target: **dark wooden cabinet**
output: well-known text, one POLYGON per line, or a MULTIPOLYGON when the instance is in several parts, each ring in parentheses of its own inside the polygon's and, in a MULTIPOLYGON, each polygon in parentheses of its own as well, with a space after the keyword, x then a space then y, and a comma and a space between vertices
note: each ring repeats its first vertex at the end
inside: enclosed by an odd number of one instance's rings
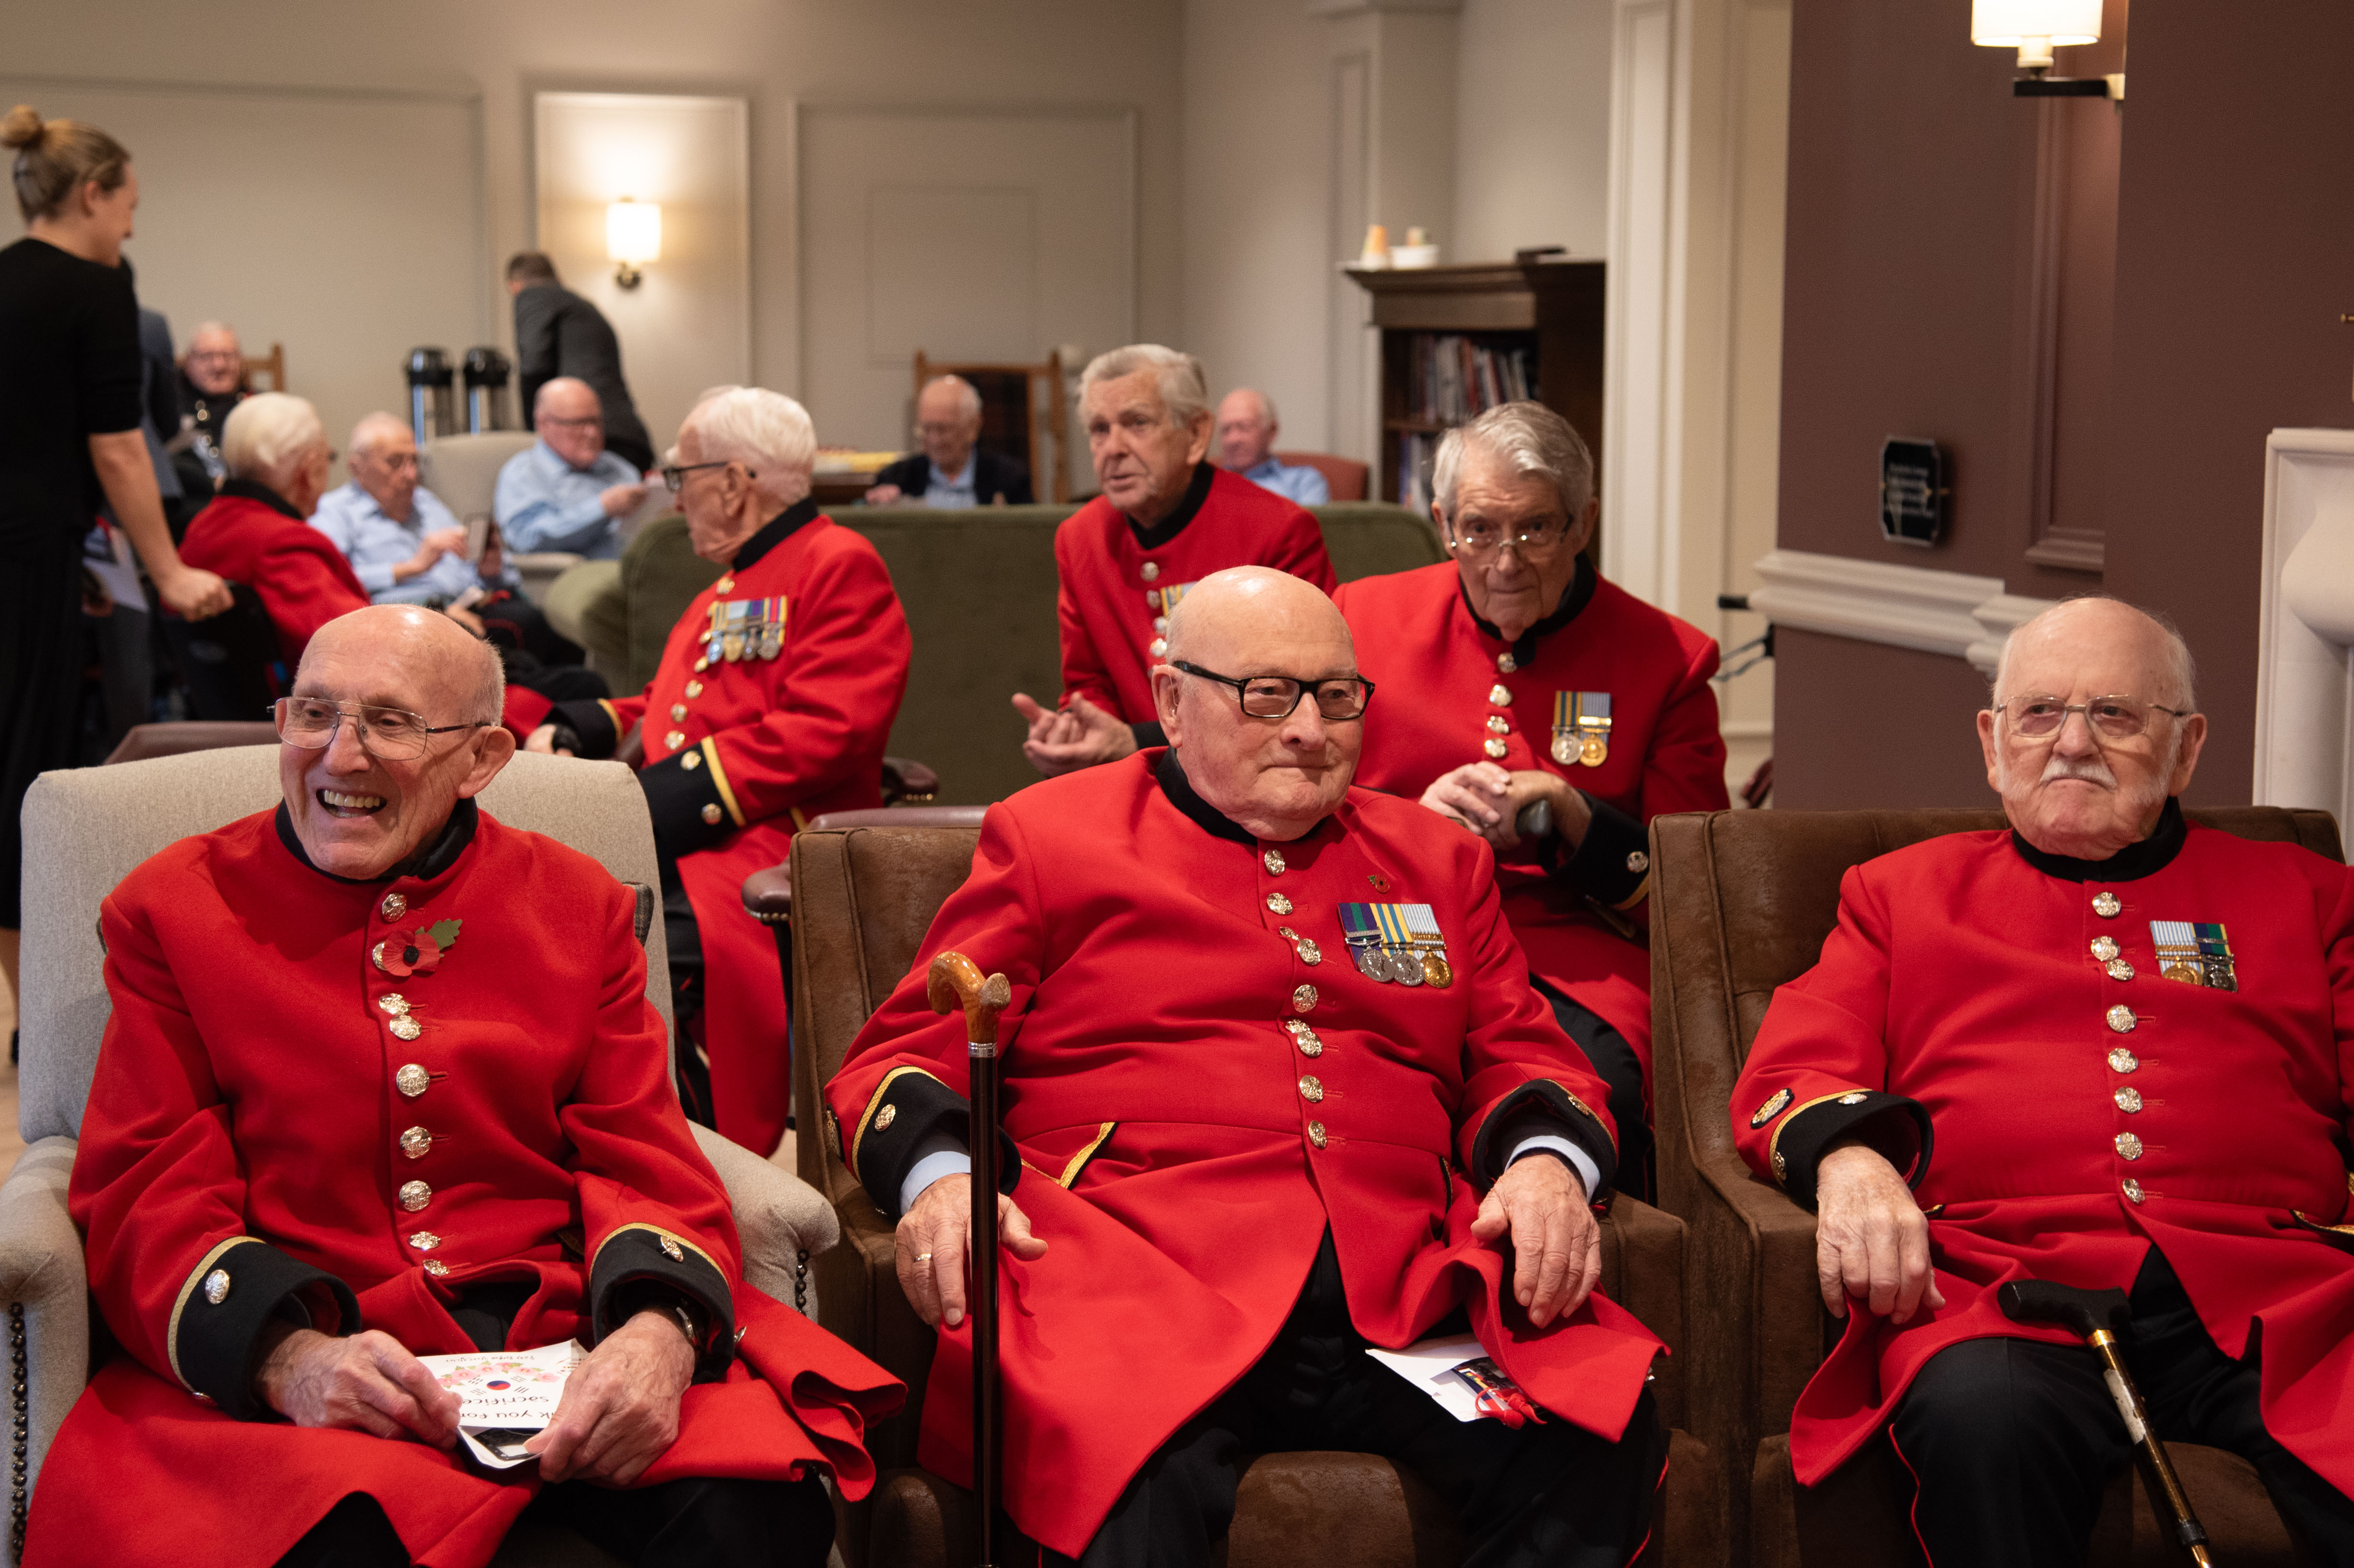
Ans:
POLYGON ((1428 461, 1440 432, 1521 389, 1569 420, 1598 457, 1601 442, 1606 264, 1598 259, 1467 264, 1391 270, 1346 270, 1371 294, 1373 324, 1381 331, 1382 437, 1375 466, 1381 497, 1427 509, 1428 461))

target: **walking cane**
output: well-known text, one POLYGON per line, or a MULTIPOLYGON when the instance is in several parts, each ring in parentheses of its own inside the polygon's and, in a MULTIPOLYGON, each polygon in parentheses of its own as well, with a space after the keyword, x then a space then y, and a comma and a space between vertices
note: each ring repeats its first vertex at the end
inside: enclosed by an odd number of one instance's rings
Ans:
POLYGON ((997 1030, 999 1015, 1010 1001, 1010 984, 1001 972, 983 978, 977 965, 960 953, 949 950, 934 958, 928 974, 928 999, 936 1014, 960 1005, 967 1022, 970 1115, 971 1197, 970 1263, 974 1486, 976 1514, 972 1560, 977 1568, 994 1568, 995 1517, 1000 1490, 998 1341, 998 1298, 1000 1119, 997 1030))
POLYGON ((2162 1443, 2148 1427, 2146 1405, 2118 1352, 2117 1329, 2131 1314, 2127 1298, 2121 1290, 2087 1290, 2031 1278, 2005 1283, 1997 1293, 2003 1314, 2017 1323, 2060 1323, 2084 1340, 2103 1361, 2105 1379, 2131 1438, 2149 1461, 2174 1517, 2177 1536, 2199 1568, 2212 1568, 2207 1535, 2195 1515, 2162 1443))

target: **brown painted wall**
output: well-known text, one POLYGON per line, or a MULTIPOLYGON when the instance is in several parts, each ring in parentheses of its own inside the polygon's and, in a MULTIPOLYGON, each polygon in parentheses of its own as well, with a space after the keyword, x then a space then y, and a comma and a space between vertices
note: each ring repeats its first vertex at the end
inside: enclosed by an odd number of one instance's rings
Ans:
MULTIPOLYGON (((1780 508, 1781 546, 2002 577, 2016 594, 2052 598, 2096 588, 2163 609, 2181 622, 2207 673, 2200 694, 2215 730, 2191 798, 2210 804, 2245 800, 2250 787, 2264 433, 2281 425, 2354 426, 2354 330, 2337 322, 2354 308, 2354 182, 2343 166, 2354 132, 2354 8, 2338 0, 2291 0, 2264 8, 2261 27, 2238 0, 2169 0, 2139 7, 2126 57, 2124 0, 2109 0, 2103 45, 2061 52, 2063 74, 2129 71, 2123 112, 2099 101, 2038 103, 2010 97, 2011 56, 1967 42, 1967 7, 1848 0, 1795 0, 1780 508), (2063 176, 2050 488, 2053 523, 2107 531, 2102 574, 2058 570, 2029 561, 2033 379, 2028 371, 2039 116, 2054 117, 2063 176), (1884 544, 1873 522, 1878 447, 1888 434, 1931 436, 1945 444, 1956 493, 1946 541, 1925 552, 1884 544)), ((1967 718, 1984 689, 1962 662, 1787 632, 1776 676, 1776 802, 1791 808, 1951 803, 1987 798, 1967 718)))
POLYGON ((2340 0, 2272 0, 2254 9, 2225 0, 2169 0, 2143 6, 2135 18, 2119 222, 2115 375, 2117 460, 2113 471, 2110 592, 2166 609, 2181 625, 2202 665, 2200 697, 2211 735, 2190 798, 2203 803, 2246 802, 2251 789, 2264 438, 2275 427, 2354 427, 2354 328, 2338 321, 2354 306, 2354 7, 2340 0))

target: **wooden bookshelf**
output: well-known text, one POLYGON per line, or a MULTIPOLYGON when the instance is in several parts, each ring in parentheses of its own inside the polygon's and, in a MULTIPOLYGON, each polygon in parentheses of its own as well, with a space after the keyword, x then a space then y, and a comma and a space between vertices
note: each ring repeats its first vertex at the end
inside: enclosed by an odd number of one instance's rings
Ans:
MULTIPOLYGON (((1371 295, 1372 323, 1381 333, 1382 438, 1375 464, 1380 496, 1394 502, 1407 499, 1401 483, 1403 463, 1416 438, 1434 437, 1493 398, 1484 396, 1465 400, 1449 418, 1432 410, 1428 370, 1437 341, 1487 355, 1489 365, 1509 361, 1525 369, 1531 395, 1568 419, 1599 457, 1601 440, 1606 264, 1601 260, 1461 264, 1403 270, 1345 270, 1371 295)), ((1426 440, 1421 482, 1427 484, 1426 440)))

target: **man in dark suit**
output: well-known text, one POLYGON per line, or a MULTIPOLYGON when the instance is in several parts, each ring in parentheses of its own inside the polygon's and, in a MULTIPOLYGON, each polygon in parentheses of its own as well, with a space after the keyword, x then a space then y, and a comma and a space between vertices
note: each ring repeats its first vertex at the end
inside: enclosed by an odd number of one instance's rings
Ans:
POLYGON ((1025 464, 998 453, 976 449, 982 420, 982 401, 976 388, 953 374, 936 378, 924 387, 917 397, 917 432, 923 450, 882 469, 864 500, 870 504, 909 503, 942 508, 960 508, 995 503, 1027 504, 1034 500, 1025 464))
POLYGON ((529 411, 542 385, 559 376, 581 379, 596 391, 603 412, 606 447, 642 472, 652 467, 654 451, 622 376, 620 344, 610 325, 593 302, 563 288, 550 259, 544 253, 525 251, 513 256, 506 268, 507 287, 514 299, 514 323, 521 407, 529 411))

